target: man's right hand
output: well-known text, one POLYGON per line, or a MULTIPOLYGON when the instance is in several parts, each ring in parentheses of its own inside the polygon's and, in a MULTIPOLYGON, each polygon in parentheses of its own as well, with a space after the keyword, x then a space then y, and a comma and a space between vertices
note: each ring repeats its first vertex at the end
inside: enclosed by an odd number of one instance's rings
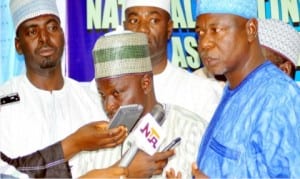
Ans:
POLYGON ((96 122, 92 122, 83 126, 62 141, 62 146, 64 153, 65 159, 67 160, 71 158, 72 156, 81 151, 87 151, 96 150, 101 148, 105 148, 114 147, 120 144, 124 141, 128 134, 127 130, 124 126, 120 126, 116 128, 110 129, 108 129, 108 122, 104 121, 98 121, 96 122))
POLYGON ((192 163, 192 174, 195 179, 208 179, 209 177, 205 175, 202 171, 199 170, 196 163, 192 163))
POLYGON ((154 175, 156 175, 161 174, 168 161, 168 158, 174 155, 174 150, 168 150, 170 151, 162 152, 158 152, 151 156, 142 151, 137 152, 136 156, 134 158, 128 167, 128 177, 131 178, 148 178, 154 175))

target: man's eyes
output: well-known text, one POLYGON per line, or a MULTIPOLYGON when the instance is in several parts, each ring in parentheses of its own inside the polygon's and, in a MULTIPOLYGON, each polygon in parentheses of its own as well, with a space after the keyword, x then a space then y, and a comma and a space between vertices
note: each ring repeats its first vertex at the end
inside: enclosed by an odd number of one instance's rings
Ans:
POLYGON ((137 20, 138 19, 132 18, 127 21, 131 24, 135 24, 139 21, 137 20))
MULTIPOLYGON (((141 22, 136 18, 131 18, 133 19, 129 19, 128 22, 131 24, 137 24, 141 22)), ((148 21, 152 24, 155 24, 159 22, 159 19, 157 18, 152 18, 148 21)))
POLYGON ((47 26, 48 31, 53 32, 53 31, 57 31, 59 29, 58 25, 51 25, 53 24, 47 26))
POLYGON ((221 32, 222 29, 217 27, 215 28, 210 29, 213 31, 211 32, 219 33, 217 32, 221 32))
POLYGON ((120 93, 118 93, 120 92, 116 90, 114 91, 113 92, 113 96, 118 97, 120 93))
POLYGON ((35 36, 37 33, 37 29, 35 28, 30 28, 27 32, 26 34, 29 36, 35 36))
POLYGON ((150 23, 155 24, 159 22, 159 19, 157 18, 151 18, 150 21, 150 23))

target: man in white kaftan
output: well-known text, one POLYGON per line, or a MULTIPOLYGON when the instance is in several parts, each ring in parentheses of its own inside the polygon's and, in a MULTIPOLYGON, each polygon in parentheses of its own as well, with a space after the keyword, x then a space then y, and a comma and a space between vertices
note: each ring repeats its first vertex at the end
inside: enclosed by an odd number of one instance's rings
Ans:
POLYGON ((154 0, 150 1, 140 0, 125 0, 125 13, 124 28, 131 31, 144 33, 147 35, 153 71, 154 77, 154 87, 157 100, 163 103, 174 104, 185 108, 199 115, 207 121, 209 122, 220 100, 224 87, 217 82, 203 78, 191 73, 186 70, 172 64, 167 57, 167 44, 171 36, 173 25, 170 10, 170 0, 154 0))
MULTIPOLYGON (((87 90, 81 87, 79 83, 67 77, 64 77, 61 67, 61 59, 63 52, 65 43, 64 34, 60 24, 59 16, 55 0, 10 0, 10 7, 16 31, 15 46, 18 53, 24 55, 26 67, 26 74, 11 79, 0 87, 1 106, 0 107, 0 151, 4 153, 11 158, 15 158, 19 156, 23 156, 46 147, 63 139, 85 124, 98 120, 104 120, 107 118, 102 109, 98 94, 87 90)), ((80 167, 81 163, 74 162, 78 160, 76 157, 70 161, 72 172, 80 167)), ((81 150, 87 146, 80 146, 81 150)))

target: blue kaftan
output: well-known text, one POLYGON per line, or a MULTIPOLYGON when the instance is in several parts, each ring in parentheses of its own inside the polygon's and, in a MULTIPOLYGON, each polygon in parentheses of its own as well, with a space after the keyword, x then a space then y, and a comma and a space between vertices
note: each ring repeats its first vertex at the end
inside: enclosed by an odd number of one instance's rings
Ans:
POLYGON ((226 85, 223 97, 206 131, 199 149, 198 158, 198 165, 201 171, 212 178, 216 177, 241 178, 285 177, 300 178, 300 89, 295 82, 282 72, 275 66, 268 61, 261 65, 250 74, 242 82, 239 86, 232 90, 226 85))

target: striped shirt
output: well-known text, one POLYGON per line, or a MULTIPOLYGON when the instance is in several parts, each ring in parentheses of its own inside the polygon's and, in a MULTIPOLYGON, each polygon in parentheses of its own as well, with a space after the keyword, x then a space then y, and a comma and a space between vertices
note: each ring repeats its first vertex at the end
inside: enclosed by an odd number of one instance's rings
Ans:
MULTIPOLYGON (((154 176, 152 178, 165 178, 165 171, 172 167, 177 171, 182 172, 182 178, 191 178, 191 164, 196 161, 198 148, 199 147, 202 136, 207 125, 206 121, 198 116, 198 115, 183 108, 175 105, 164 105, 165 109, 165 115, 166 119, 162 126, 164 131, 167 133, 165 139, 158 150, 159 151, 163 148, 174 139, 181 136, 181 141, 179 145, 175 147, 176 155, 169 159, 167 166, 166 166, 162 175, 154 176)), ((88 155, 88 152, 83 152, 73 159, 78 161, 76 162, 84 163, 82 168, 78 168, 76 169, 78 173, 72 177, 77 177, 90 170, 96 168, 104 168, 108 167, 112 165, 120 159, 123 153, 125 153, 130 146, 131 141, 133 141, 132 135, 129 135, 123 144, 114 148, 102 149, 96 152, 91 152, 89 156, 84 158, 79 155, 88 155)))

